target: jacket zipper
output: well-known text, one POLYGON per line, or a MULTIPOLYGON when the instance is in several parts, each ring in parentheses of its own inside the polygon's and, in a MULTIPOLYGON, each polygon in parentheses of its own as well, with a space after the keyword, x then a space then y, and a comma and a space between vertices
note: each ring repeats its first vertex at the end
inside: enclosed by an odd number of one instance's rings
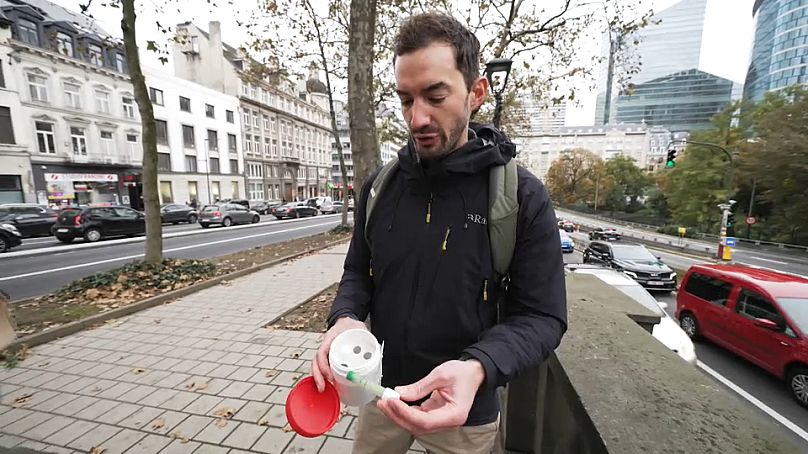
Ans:
POLYGON ((483 302, 487 302, 488 300, 488 289, 487 291, 488 283, 488 279, 485 279, 484 281, 483 292, 483 302))
MULTIPOLYGON (((407 315, 406 326, 404 334, 404 342, 405 348, 410 349, 409 338, 409 330, 411 323, 411 317, 417 303, 417 294, 420 282, 420 263, 423 256, 425 245, 418 244, 416 265, 414 271, 414 278, 411 289, 412 301, 407 315)), ((433 195, 430 191, 427 207, 425 232, 430 231, 431 217, 431 207, 433 200, 433 195)), ((404 356, 401 357, 401 366, 402 374, 406 376, 408 369, 404 356)))
POLYGON ((433 195, 434 194, 430 193, 428 201, 426 217, 426 224, 430 224, 431 222, 431 208, 433 200, 433 195))
POLYGON ((447 228, 441 248, 442 252, 447 252, 448 248, 448 242, 451 231, 452 226, 450 224, 447 228))
POLYGON ((373 277, 372 259, 372 257, 369 262, 369 276, 372 277, 373 277))

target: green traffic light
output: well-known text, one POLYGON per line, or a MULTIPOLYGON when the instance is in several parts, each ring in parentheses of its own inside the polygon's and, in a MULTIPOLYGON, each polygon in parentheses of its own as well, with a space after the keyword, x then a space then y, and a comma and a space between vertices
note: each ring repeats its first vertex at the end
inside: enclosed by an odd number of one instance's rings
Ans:
POLYGON ((670 168, 673 168, 675 166, 675 162, 673 161, 667 161, 666 166, 670 168))

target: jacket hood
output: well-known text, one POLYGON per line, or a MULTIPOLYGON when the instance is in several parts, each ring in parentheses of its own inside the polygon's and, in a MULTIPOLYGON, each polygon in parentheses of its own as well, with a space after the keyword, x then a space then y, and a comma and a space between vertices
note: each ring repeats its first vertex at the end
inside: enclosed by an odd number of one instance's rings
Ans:
POLYGON ((430 182, 441 179, 454 174, 476 174, 495 165, 503 165, 516 155, 516 146, 500 131, 492 125, 484 124, 470 123, 468 131, 468 142, 441 159, 429 162, 421 161, 416 154, 413 140, 410 138, 407 145, 398 152, 398 156, 401 167, 409 179, 425 179, 430 182))

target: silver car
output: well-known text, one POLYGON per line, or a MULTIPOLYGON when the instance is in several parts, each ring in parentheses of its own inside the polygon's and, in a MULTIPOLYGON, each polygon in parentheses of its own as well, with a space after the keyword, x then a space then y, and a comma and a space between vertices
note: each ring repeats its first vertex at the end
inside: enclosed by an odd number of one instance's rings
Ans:
POLYGON ((249 209, 242 205, 233 203, 217 203, 219 204, 208 205, 204 206, 199 214, 199 223, 203 228, 207 228, 212 224, 221 224, 224 228, 235 224, 256 223, 260 222, 260 215, 255 211, 249 209))

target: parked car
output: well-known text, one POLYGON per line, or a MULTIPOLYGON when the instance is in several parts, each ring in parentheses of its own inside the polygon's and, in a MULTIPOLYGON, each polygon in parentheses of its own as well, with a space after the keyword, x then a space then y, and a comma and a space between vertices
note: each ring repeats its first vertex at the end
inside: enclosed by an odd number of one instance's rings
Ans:
POLYGON ((756 267, 720 264, 716 265, 696 265, 689 268, 682 281, 682 285, 677 295, 676 314, 684 331, 693 339, 704 338, 740 356, 785 381, 792 396, 802 405, 808 407, 808 278, 756 267))
POLYGON ((341 213, 343 209, 344 205, 343 202, 339 201, 334 201, 333 203, 332 201, 333 213, 341 213))
POLYGON ((324 214, 333 213, 333 202, 331 197, 320 196, 320 197, 309 198, 304 202, 307 206, 316 207, 320 212, 324 214))
POLYGON ((566 220, 559 220, 558 225, 559 229, 572 233, 575 229, 575 225, 572 221, 566 220))
POLYGON ((606 228, 597 227, 592 230, 589 234, 589 240, 602 240, 615 241, 620 239, 621 235, 616 229, 608 227, 606 228))
POLYGON ((249 209, 240 204, 234 203, 218 203, 220 204, 207 205, 203 207, 199 214, 199 223, 204 229, 213 224, 219 224, 226 227, 236 224, 257 223, 261 220, 257 212, 249 209))
POLYGON ((169 223, 178 224, 181 222, 186 222, 190 224, 196 223, 198 219, 198 215, 195 209, 189 206, 181 204, 162 204, 160 214, 162 223, 169 223))
POLYGON ((574 252, 574 248, 575 244, 571 237, 567 233, 567 232, 563 230, 559 230, 559 234, 561 243, 561 249, 563 253, 570 253, 574 252))
POLYGON ((22 235, 15 226, 7 223, 0 223, 0 253, 7 252, 14 247, 19 246, 22 242, 22 235))
POLYGON ((660 322, 653 327, 652 332, 653 337, 680 356, 684 360, 693 365, 697 364, 697 358, 692 340, 684 330, 666 313, 667 303, 657 301, 650 293, 634 280, 622 273, 615 270, 594 265, 569 264, 564 266, 568 273, 593 275, 605 283, 615 288, 630 298, 661 317, 660 322))
POLYGON ((583 253, 583 262, 596 264, 615 269, 622 272, 631 277, 643 286, 651 290, 671 292, 676 289, 677 282, 676 273, 659 258, 655 256, 642 245, 631 243, 612 243, 605 241, 591 241, 583 253))
POLYGON ((271 208, 279 206, 283 204, 283 203, 279 201, 258 201, 260 202, 255 202, 251 204, 251 209, 252 209, 262 215, 271 214, 271 208))
POLYGON ((11 224, 19 231, 23 238, 52 235, 51 228, 55 222, 57 217, 57 212, 49 208, 33 204, 5 204, 0 206, 0 222, 11 224))
POLYGON ((278 207, 272 208, 272 215, 278 219, 291 218, 297 218, 309 216, 316 216, 319 212, 318 208, 307 205, 303 202, 292 202, 278 207))
POLYGON ((91 207, 80 209, 70 209, 62 210, 52 228, 52 232, 59 241, 69 243, 78 238, 82 238, 88 242, 95 242, 105 238, 117 236, 131 236, 145 233, 145 218, 144 214, 128 207, 120 206, 106 206, 104 207, 91 207))

